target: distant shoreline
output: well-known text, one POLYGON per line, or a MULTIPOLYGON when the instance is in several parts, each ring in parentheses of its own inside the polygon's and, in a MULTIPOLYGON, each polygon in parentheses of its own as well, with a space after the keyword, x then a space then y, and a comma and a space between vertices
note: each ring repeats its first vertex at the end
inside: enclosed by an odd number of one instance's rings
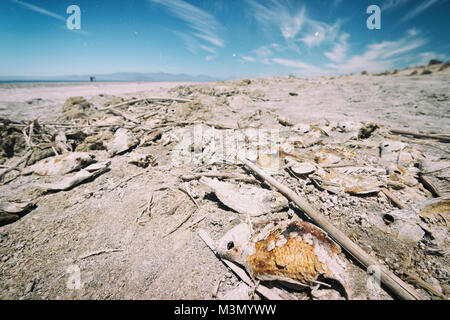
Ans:
POLYGON ((96 80, 92 82, 88 80, 0 80, 0 84, 13 84, 34 83, 32 84, 41 83, 118 83, 122 82, 127 83, 138 83, 140 82, 145 83, 168 82, 209 82, 209 81, 188 80, 178 81, 172 80, 174 81, 168 80, 161 81, 153 80, 96 80))

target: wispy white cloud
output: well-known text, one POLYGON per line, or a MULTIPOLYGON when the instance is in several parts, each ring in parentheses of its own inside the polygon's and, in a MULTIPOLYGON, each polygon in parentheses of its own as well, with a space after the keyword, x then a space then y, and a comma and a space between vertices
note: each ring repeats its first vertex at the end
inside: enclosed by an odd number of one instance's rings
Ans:
POLYGON ((43 8, 32 4, 17 0, 11 0, 11 2, 21 6, 29 10, 48 16, 61 21, 66 21, 66 18, 63 16, 47 10, 43 8))
POLYGON ((256 62, 256 59, 250 56, 241 56, 242 60, 244 60, 250 62, 256 62))
POLYGON ((249 62, 253 62, 251 63, 258 62, 264 64, 270 64, 270 59, 273 55, 273 51, 271 50, 275 50, 278 52, 282 51, 282 49, 278 44, 274 43, 271 43, 273 44, 261 46, 255 49, 250 52, 251 55, 244 55, 240 57, 242 62, 246 61, 249 62))
POLYGON ((412 19, 420 14, 424 11, 438 2, 438 0, 426 0, 422 2, 421 2, 419 6, 412 10, 408 13, 401 19, 400 19, 399 23, 402 23, 412 19))
POLYGON ((385 0, 383 3, 381 8, 383 11, 386 10, 392 9, 403 5, 407 3, 410 0, 385 0))
MULTIPOLYGON (((188 50, 195 53, 200 49, 212 53, 213 47, 221 48, 225 47, 225 41, 219 36, 219 32, 223 27, 214 16, 199 8, 182 0, 147 0, 150 2, 156 3, 168 9, 172 14, 186 23, 190 30, 184 33, 174 31, 185 43, 188 50)), ((207 56, 206 59, 211 61, 211 56, 207 56)))
POLYGON ((257 1, 253 0, 247 0, 247 3, 251 6, 254 17, 264 28, 269 29, 275 26, 286 40, 295 38, 301 29, 305 19, 305 11, 304 7, 296 12, 291 9, 288 2, 280 2, 277 0, 271 0, 266 6, 257 1))
POLYGON ((311 19, 307 19, 307 26, 306 35, 298 40, 306 44, 309 48, 320 45, 323 43, 331 43, 335 41, 339 38, 340 34, 340 23, 339 21, 332 25, 319 21, 311 19))
POLYGON ((349 38, 349 34, 345 33, 343 33, 340 37, 339 42, 337 42, 334 46, 332 51, 326 52, 325 51, 325 56, 326 56, 331 60, 334 62, 339 62, 343 61, 346 57, 348 49, 348 45, 347 40, 349 38))
MULTIPOLYGON (((56 19, 60 21, 66 22, 67 17, 58 14, 32 4, 23 1, 15 0, 11 0, 9 1, 20 6, 24 8, 49 17, 56 19)), ((65 24, 61 28, 61 29, 73 32, 78 34, 85 35, 91 35, 91 33, 85 30, 79 29, 68 29, 65 24)))
POLYGON ((323 44, 333 44, 334 41, 339 40, 341 35, 340 28, 341 24, 339 20, 334 24, 330 24, 313 19, 307 15, 305 6, 298 7, 298 2, 296 8, 292 7, 292 2, 285 0, 272 0, 265 5, 255 0, 246 0, 252 10, 251 11, 256 21, 266 30, 276 29, 286 42, 286 46, 290 49, 301 53, 296 43, 303 43, 309 48, 323 44))
POLYGON ((186 47, 186 49, 194 54, 198 54, 200 47, 200 45, 196 39, 188 33, 184 33, 173 30, 170 30, 173 34, 180 38, 184 43, 186 47))
MULTIPOLYGON (((405 32, 404 36, 394 41, 384 41, 366 46, 365 50, 360 54, 354 54, 349 42, 350 34, 341 30, 342 24, 340 18, 333 23, 316 20, 308 16, 306 7, 302 6, 298 9, 293 8, 288 0, 271 0, 264 4, 251 0, 247 0, 252 10, 255 19, 264 29, 271 28, 278 31, 279 35, 285 40, 284 44, 276 49, 268 45, 259 47, 250 53, 251 59, 261 63, 273 63, 288 67, 307 75, 334 74, 345 74, 359 72, 366 70, 370 72, 384 71, 400 64, 405 64, 414 61, 414 53, 428 42, 417 29, 410 29, 405 32), (331 62, 320 66, 309 61, 320 61, 320 56, 328 58, 331 62), (301 46, 307 47, 305 54, 300 53, 301 46), (293 51, 301 55, 302 59, 296 59, 293 51)), ((424 2, 411 12, 408 16, 414 16, 441 0, 424 0, 424 2)), ((383 6, 386 10, 405 5, 412 0, 387 0, 383 6)))
POLYGON ((273 54, 272 50, 267 46, 262 46, 252 51, 256 54, 256 55, 258 58, 263 59, 272 56, 273 54))
POLYGON ((404 37, 399 39, 396 41, 385 41, 378 43, 368 45, 366 51, 361 55, 356 55, 351 57, 341 64, 327 64, 326 66, 340 73, 349 73, 360 72, 363 70, 370 72, 384 71, 393 67, 394 63, 404 61, 405 57, 401 55, 421 47, 428 41, 420 36, 420 32, 417 30, 409 30, 404 37))
POLYGON ((217 52, 218 51, 214 48, 210 46, 204 45, 200 45, 200 48, 203 49, 203 50, 213 54, 216 54, 217 52))

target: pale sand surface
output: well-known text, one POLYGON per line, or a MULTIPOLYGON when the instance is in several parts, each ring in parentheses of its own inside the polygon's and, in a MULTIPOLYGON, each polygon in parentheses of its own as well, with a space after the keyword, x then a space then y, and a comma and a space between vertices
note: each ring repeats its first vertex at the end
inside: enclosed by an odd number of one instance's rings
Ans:
MULTIPOLYGON (((238 108, 239 113, 249 112, 256 108, 272 110, 297 122, 316 122, 326 119, 332 121, 373 121, 381 123, 392 128, 407 128, 429 132, 449 131, 449 104, 448 99, 450 84, 450 74, 440 74, 431 76, 359 76, 361 75, 334 78, 324 77, 293 81, 271 80, 266 83, 257 82, 246 89, 264 93, 264 97, 272 101, 261 101, 248 103, 238 108), (299 96, 289 96, 289 92, 295 92, 299 96)), ((62 105, 67 98, 74 96, 82 96, 95 104, 108 99, 98 95, 119 96, 124 98, 174 96, 167 91, 185 83, 70 83, 46 84, 34 84, 0 85, 0 116, 20 120, 30 120, 37 117, 43 120, 53 120, 57 117, 62 105), (44 99, 31 105, 26 102, 36 98, 44 99)))
MULTIPOLYGON (((171 215, 155 208, 145 224, 139 225, 136 220, 154 190, 169 185, 175 188, 181 183, 179 176, 193 171, 191 167, 172 167, 168 165, 169 147, 157 143, 137 150, 162 159, 157 166, 112 191, 108 189, 129 177, 144 170, 128 163, 128 154, 112 158, 111 171, 89 182, 67 191, 47 194, 40 198, 37 208, 16 222, 0 227, 0 299, 211 299, 213 290, 221 278, 220 295, 230 293, 236 300, 243 297, 233 292, 239 282, 203 243, 197 235, 198 228, 205 228, 216 239, 239 218, 245 219, 217 204, 217 198, 199 199, 202 207, 187 224, 205 214, 205 219, 189 230, 186 225, 164 239, 164 234, 185 216, 186 207, 171 215), (83 287, 74 291, 67 284, 72 277, 74 264, 79 268, 83 287), (80 256, 100 250, 117 248, 123 251, 106 253, 79 260, 80 256)), ((259 109, 272 111, 296 123, 373 121, 387 127, 450 134, 450 74, 443 72, 431 75, 408 76, 410 70, 392 76, 363 76, 323 77, 307 79, 252 79, 250 85, 242 85, 240 81, 196 84, 168 83, 62 83, 0 84, 0 116, 15 120, 53 121, 59 117, 63 103, 69 97, 82 96, 98 107, 115 96, 125 98, 178 96, 183 90, 168 91, 181 85, 189 86, 198 91, 236 92, 226 96, 201 94, 197 97, 204 105, 212 108, 211 116, 207 120, 235 127, 238 119, 243 115, 259 109)), ((403 263, 409 251, 403 249, 405 256, 386 257, 390 251, 399 250, 398 242, 391 242, 387 236, 371 227, 364 229, 357 222, 349 223, 372 210, 391 210, 396 209, 389 201, 374 197, 355 197, 349 195, 337 198, 338 206, 328 204, 331 221, 371 254, 390 265, 403 263)), ((425 277, 431 276, 427 270, 438 270, 444 278, 450 273, 447 257, 426 256, 431 262, 425 261, 416 244, 410 247, 415 270, 425 277)), ((48 179, 33 175, 18 178, 10 184, 0 186, 1 200, 31 197, 30 185, 48 179)), ((368 291, 365 286, 367 276, 364 269, 356 263, 350 266, 355 274, 352 285, 353 299, 393 299, 386 291, 368 291)), ((307 199, 320 207, 333 196, 310 185, 307 199)), ((448 155, 448 144, 440 144, 435 141, 425 141, 432 153, 448 155)), ((177 197, 183 199, 186 206, 195 207, 183 193, 178 192, 177 197)), ((109 159, 105 150, 95 152, 97 159, 109 159)), ((217 170, 243 170, 232 166, 223 168, 219 166, 217 170)), ((171 206, 176 201, 169 196, 165 201, 171 206)), ((405 202, 410 195, 401 193, 405 202)), ((414 144, 414 148, 422 148, 423 144, 414 144)), ((17 160, 8 158, 8 165, 17 160)), ((307 192, 300 187, 302 197, 307 192)), ((163 119, 167 114, 158 114, 163 119)))

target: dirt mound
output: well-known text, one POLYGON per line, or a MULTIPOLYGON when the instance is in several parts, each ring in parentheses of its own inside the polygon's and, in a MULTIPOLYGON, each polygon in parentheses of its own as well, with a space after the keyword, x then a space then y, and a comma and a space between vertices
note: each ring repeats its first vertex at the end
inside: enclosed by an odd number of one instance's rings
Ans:
POLYGON ((26 145, 25 140, 20 128, 11 125, 13 122, 7 119, 0 118, 0 158, 2 163, 6 160, 3 158, 10 158, 14 156, 21 155, 25 149, 26 145))
POLYGON ((93 113, 93 105, 86 100, 82 97, 78 96, 79 97, 72 97, 66 100, 66 101, 62 107, 62 116, 58 117, 58 121, 66 121, 83 118, 86 118, 93 113))

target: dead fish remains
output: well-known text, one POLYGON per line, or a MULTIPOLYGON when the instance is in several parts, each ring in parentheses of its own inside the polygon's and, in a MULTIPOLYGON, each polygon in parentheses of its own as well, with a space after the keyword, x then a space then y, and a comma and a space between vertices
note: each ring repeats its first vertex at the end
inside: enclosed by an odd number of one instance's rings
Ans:
POLYGON ((60 181, 55 183, 42 184, 38 184, 37 187, 47 191, 58 191, 67 190, 80 184, 85 181, 96 177, 104 173, 108 170, 111 163, 110 161, 104 161, 106 162, 95 163, 78 172, 70 177, 66 177, 60 181))
POLYGON ((107 146, 108 151, 110 154, 112 156, 124 153, 135 146, 139 143, 139 140, 133 135, 131 131, 123 128, 121 128, 116 131, 113 141, 107 146))
POLYGON ((218 242, 217 251, 222 258, 235 262, 243 266, 252 277, 264 281, 279 281, 292 287, 301 288, 310 287, 320 284, 327 284, 347 298, 347 292, 343 278, 347 263, 339 256, 340 247, 336 244, 319 228, 308 222, 284 222, 271 222, 261 226, 252 234, 248 225, 243 223, 238 225, 225 234, 218 242))
POLYGON ((223 204, 241 214, 248 214, 251 216, 258 216, 273 212, 277 212, 288 207, 288 201, 284 196, 277 192, 248 185, 244 185, 240 187, 230 183, 223 182, 213 179, 202 177, 200 180, 201 183, 212 189, 217 197, 223 204))
POLYGON ((42 160, 31 166, 23 170, 23 175, 33 174, 32 173, 43 176, 47 176, 62 175, 82 168, 88 165, 94 161, 94 156, 88 153, 84 152, 73 152, 71 153, 67 153, 42 160))
POLYGON ((32 210, 35 205, 34 201, 28 201, 16 202, 9 201, 5 202, 0 202, 0 226, 2 226, 13 222, 19 219, 23 215, 32 210))

